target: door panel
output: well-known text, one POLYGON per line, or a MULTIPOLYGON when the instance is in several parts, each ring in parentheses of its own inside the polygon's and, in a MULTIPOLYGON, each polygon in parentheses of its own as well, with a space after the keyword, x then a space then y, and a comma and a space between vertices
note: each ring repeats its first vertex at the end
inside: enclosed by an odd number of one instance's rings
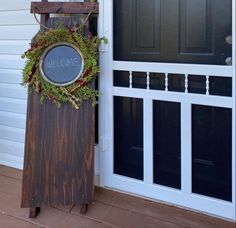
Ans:
POLYGON ((222 4, 222 0, 129 0, 114 0, 114 60, 131 61, 170 62, 183 63, 210 64, 214 64, 225 65, 226 58, 232 56, 231 45, 226 42, 225 38, 231 34, 232 20, 231 9, 231 0, 225 0, 222 4))
POLYGON ((160 30, 160 0, 159 1, 149 0, 144 1, 142 0, 137 0, 135 5, 133 2, 133 6, 134 12, 132 20, 134 23, 134 25, 132 29, 132 34, 133 34, 137 35, 132 37, 134 42, 132 47, 134 51, 140 52, 141 51, 146 51, 146 49, 151 49, 149 50, 155 49, 155 52, 159 52, 160 44, 159 36, 156 36, 160 30), (148 29, 144 35, 143 30, 143 28, 151 28, 153 29, 148 29))
POLYGON ((195 53, 200 53, 213 54, 212 33, 212 14, 213 6, 212 1, 200 0, 182 0, 180 10, 180 23, 181 21, 180 30, 180 54, 195 53))
POLYGON ((114 0, 114 40, 115 46, 114 44, 115 60, 133 60, 135 57, 141 60, 145 59, 146 60, 155 58, 155 56, 160 54, 160 32, 161 26, 160 21, 160 4, 161 0, 138 0, 134 1, 126 0, 114 0))

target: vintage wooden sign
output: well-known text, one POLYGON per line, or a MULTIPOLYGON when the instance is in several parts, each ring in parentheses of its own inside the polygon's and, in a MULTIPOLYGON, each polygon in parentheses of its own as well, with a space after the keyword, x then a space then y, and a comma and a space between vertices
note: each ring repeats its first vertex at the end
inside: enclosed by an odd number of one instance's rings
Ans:
POLYGON ((54 85, 61 86, 66 86, 71 84, 78 80, 82 74, 84 69, 84 59, 82 54, 80 50, 72 44, 64 42, 60 42, 53 45, 47 48, 42 56, 40 60, 40 70, 42 75, 45 80, 54 85))
MULTIPOLYGON (((68 205, 72 206, 76 205, 80 205, 80 212, 84 214, 87 210, 88 204, 92 203, 94 198, 94 141, 95 111, 91 104, 91 100, 87 100, 82 103, 79 110, 72 108, 70 104, 64 103, 60 109, 47 99, 43 105, 40 104, 40 94, 36 92, 28 94, 26 137, 23 178, 21 207, 26 208, 30 208, 30 217, 35 218, 40 210, 41 204, 48 206, 68 205)), ((83 71, 84 65, 84 61, 83 56, 79 50, 71 44, 65 43, 57 43, 46 50, 40 62, 41 73, 46 80, 53 84, 61 86, 68 85, 78 79, 83 71)), ((42 32, 48 27, 54 27, 56 20, 50 19, 50 14, 98 14, 99 8, 98 3, 91 3, 86 0, 83 2, 49 2, 46 0, 40 0, 43 2, 36 2, 31 4, 31 12, 40 14, 41 18, 40 23, 42 32)), ((90 31, 90 27, 89 20, 87 20, 87 30, 90 31)), ((91 82, 90 87, 94 87, 94 82, 91 82)))

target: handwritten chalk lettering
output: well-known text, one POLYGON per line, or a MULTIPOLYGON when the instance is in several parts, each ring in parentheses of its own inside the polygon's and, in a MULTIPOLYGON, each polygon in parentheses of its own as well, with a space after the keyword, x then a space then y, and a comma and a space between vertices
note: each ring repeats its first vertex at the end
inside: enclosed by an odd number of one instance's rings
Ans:
POLYGON ((61 58, 63 59, 50 60, 46 60, 46 66, 49 68, 57 68, 74 67, 80 67, 81 65, 81 60, 78 58, 61 58))
POLYGON ((81 77, 84 69, 84 59, 82 54, 79 49, 70 44, 66 43, 59 43, 49 47, 44 53, 40 60, 40 71, 44 79, 54 85, 61 86, 66 86, 71 84, 81 77))

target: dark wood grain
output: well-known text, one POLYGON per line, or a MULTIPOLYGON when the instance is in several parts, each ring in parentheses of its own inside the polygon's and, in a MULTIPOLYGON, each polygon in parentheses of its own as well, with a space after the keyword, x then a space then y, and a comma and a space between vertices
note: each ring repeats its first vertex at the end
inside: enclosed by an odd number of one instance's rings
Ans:
POLYGON ((29 217, 30 218, 36 218, 37 216, 40 212, 40 207, 35 207, 37 208, 30 208, 29 217))
POLYGON ((80 207, 80 214, 86 214, 87 213, 88 205, 89 204, 82 204, 80 207))
MULTIPOLYGON (((45 27, 41 26, 44 25, 46 25, 48 20, 49 20, 50 14, 46 13, 48 14, 41 14, 40 23, 41 23, 40 30, 44 32, 45 31, 45 27)), ((49 1, 47 0, 40 0, 45 3, 49 1)))
POLYGON ((31 13, 44 14, 50 13, 57 14, 87 14, 91 12, 91 10, 93 14, 98 14, 99 12, 99 5, 96 1, 96 3, 84 2, 32 2, 31 5, 31 13))
MULTIPOLYGON (((70 104, 63 104, 61 108, 57 108, 53 103, 48 100, 43 104, 40 104, 40 93, 34 92, 28 95, 27 118, 25 144, 24 167, 22 185, 21 207, 30 208, 30 217, 36 217, 41 205, 51 206, 82 205, 86 210, 81 211, 86 213, 88 204, 92 203, 94 196, 94 146, 95 110, 92 106, 91 101, 83 101, 79 110, 74 109, 70 104)), ((59 19, 54 20, 50 18, 50 13, 78 13, 81 9, 81 12, 86 14, 92 10, 96 11, 97 4, 73 3, 66 4, 62 3, 53 3, 43 0, 42 2, 32 3, 32 9, 40 9, 41 19, 41 30, 43 30, 45 25, 53 28, 59 19)), ((70 28, 75 19, 79 21, 78 18, 70 17, 70 20, 62 21, 70 28)), ((94 86, 94 81, 90 86, 94 86)))
POLYGON ((26 129, 25 152, 22 193, 22 199, 21 206, 31 208, 39 207, 43 203, 48 206, 59 205, 69 205, 88 204, 93 201, 94 189, 93 185, 94 173, 94 109, 91 105, 91 101, 84 101, 79 110, 74 109, 70 104, 63 104, 61 108, 57 108, 53 103, 47 100, 44 105, 40 104, 40 95, 35 92, 28 95, 27 124, 26 129))

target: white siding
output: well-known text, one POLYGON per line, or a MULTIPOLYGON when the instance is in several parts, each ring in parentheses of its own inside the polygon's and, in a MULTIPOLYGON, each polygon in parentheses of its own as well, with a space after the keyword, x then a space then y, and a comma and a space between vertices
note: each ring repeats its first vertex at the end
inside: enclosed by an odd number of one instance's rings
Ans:
POLYGON ((28 10, 30 7, 31 0, 7 0, 9 1, 5 0, 0 0, 3 2, 0 5, 0 11, 6 12, 7 10, 7 12, 11 11, 28 10))
POLYGON ((38 30, 39 27, 34 18, 29 11, 31 0, 11 0, 9 1, 5 0, 0 5, 0 164, 22 169, 23 163, 25 128, 27 99, 27 90, 20 85, 22 72, 25 61, 21 59, 21 55, 27 49, 32 38, 38 30))

